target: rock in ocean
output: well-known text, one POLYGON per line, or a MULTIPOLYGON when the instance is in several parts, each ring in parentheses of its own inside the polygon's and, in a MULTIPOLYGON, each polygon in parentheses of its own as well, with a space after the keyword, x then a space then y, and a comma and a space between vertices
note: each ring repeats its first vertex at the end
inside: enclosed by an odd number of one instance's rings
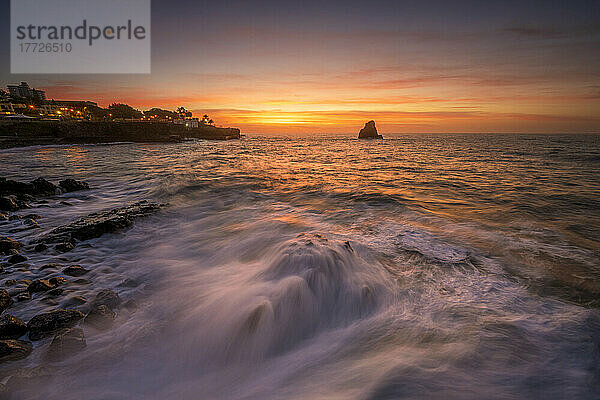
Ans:
POLYGON ((372 120, 368 122, 367 122, 364 127, 360 130, 358 138, 361 139, 383 139, 383 136, 378 134, 375 124, 376 123, 372 120))

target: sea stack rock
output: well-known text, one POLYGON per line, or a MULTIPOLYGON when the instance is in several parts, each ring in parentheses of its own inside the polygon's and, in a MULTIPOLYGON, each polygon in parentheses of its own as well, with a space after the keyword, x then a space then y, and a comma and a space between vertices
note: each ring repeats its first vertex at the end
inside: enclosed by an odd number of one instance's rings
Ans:
POLYGON ((375 123, 372 119, 371 121, 367 122, 364 127, 360 130, 358 138, 361 139, 383 139, 382 135, 379 135, 376 128, 375 123))

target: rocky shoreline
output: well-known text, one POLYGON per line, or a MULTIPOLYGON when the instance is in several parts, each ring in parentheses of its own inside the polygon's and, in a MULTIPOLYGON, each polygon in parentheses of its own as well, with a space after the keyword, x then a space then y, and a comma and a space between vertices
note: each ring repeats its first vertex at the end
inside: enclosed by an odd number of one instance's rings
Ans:
MULTIPOLYGON (((69 178, 62 180, 56 185, 43 178, 38 178, 28 183, 0 178, 0 274, 2 278, 0 292, 0 398, 4 398, 20 388, 26 386, 31 379, 40 379, 51 374, 52 364, 73 356, 85 349, 87 335, 110 329, 121 310, 134 310, 137 303, 131 298, 124 298, 117 288, 103 287, 100 279, 89 279, 93 270, 80 261, 76 263, 69 260, 68 253, 80 245, 89 246, 86 242, 108 233, 116 233, 131 227, 135 220, 155 212, 165 205, 142 201, 114 209, 88 214, 40 235, 42 215, 26 212, 31 207, 63 202, 60 196, 70 192, 90 190, 87 183, 69 178), (32 260, 39 259, 41 254, 46 262, 32 266, 32 260), (11 233, 21 236, 18 240, 11 237, 11 233), (32 367, 28 360, 38 364, 32 367)), ((119 287, 128 288, 136 287, 140 283, 124 278, 119 287)))
POLYGON ((175 143, 194 138, 208 140, 228 140, 240 138, 240 130, 236 128, 224 128, 207 125, 189 128, 184 126, 166 122, 138 122, 134 121, 120 122, 74 121, 28 121, 24 122, 0 122, 0 149, 38 145, 91 144, 113 143, 118 142, 153 143, 175 143))

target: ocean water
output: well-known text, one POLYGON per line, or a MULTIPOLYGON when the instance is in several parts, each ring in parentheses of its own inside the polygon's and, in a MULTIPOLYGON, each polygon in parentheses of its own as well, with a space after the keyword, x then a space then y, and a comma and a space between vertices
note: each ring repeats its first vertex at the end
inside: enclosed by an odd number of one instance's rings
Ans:
MULTIPOLYGON (((84 214, 142 200, 170 203, 160 213, 138 220, 129 231, 95 239, 62 256, 62 264, 78 263, 90 269, 90 285, 68 286, 64 298, 76 294, 90 297, 100 288, 114 288, 124 300, 134 300, 138 307, 120 310, 114 329, 100 333, 86 328, 87 350, 51 366, 52 375, 44 385, 27 387, 18 395, 24 399, 361 399, 591 399, 600 397, 600 135, 399 135, 380 141, 361 141, 345 137, 251 137, 241 141, 41 147, 0 151, 0 175, 27 181, 40 175, 54 181, 68 176, 88 181, 93 189, 68 195, 26 211, 42 214, 39 231, 11 235, 24 241, 84 214)), ((36 313, 64 305, 59 298, 58 303, 36 301, 17 303, 10 312, 26 320, 36 313)), ((47 339, 26 360, 0 366, 1 376, 9 376, 12 368, 47 365, 42 356, 47 339)), ((33 266, 57 260, 56 255, 38 254, 28 260, 33 266)), ((17 222, 0 225, 0 231, 11 229, 17 222)))

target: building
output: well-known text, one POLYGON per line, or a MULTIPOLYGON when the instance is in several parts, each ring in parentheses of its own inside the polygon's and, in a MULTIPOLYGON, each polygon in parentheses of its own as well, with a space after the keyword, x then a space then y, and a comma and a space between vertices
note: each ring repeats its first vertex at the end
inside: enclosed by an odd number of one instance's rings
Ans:
POLYGON ((175 124, 185 125, 187 129, 188 128, 198 128, 199 126, 199 119, 197 118, 186 118, 184 119, 174 119, 173 122, 175 124))
POLYGON ((22 98, 39 101, 44 101, 46 98, 45 91, 32 88, 26 82, 22 82, 18 85, 6 85, 10 95, 14 98, 22 98))

